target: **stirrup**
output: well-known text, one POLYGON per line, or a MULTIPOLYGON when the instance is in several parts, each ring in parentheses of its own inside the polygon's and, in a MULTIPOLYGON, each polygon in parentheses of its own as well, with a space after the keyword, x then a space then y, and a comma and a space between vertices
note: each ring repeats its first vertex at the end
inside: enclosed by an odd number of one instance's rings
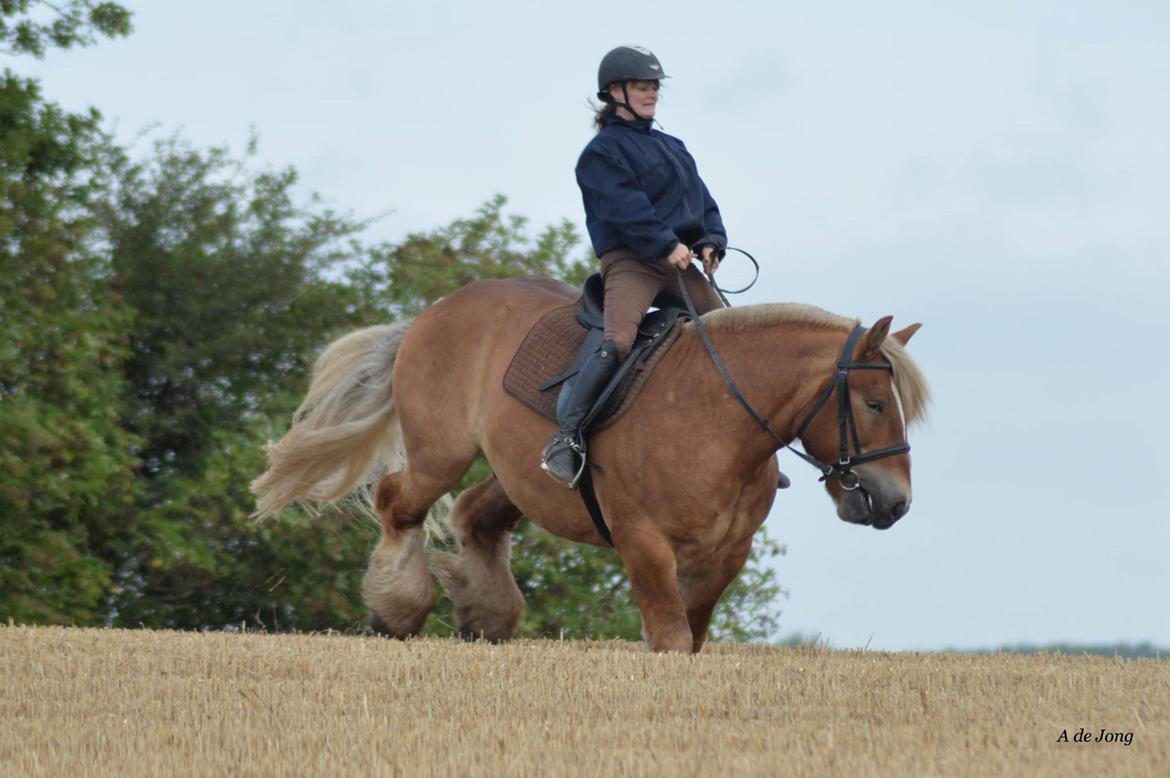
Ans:
POLYGON ((547 473, 554 480, 570 489, 576 489, 579 482, 587 466, 587 462, 585 448, 574 439, 569 437, 554 439, 546 448, 541 457, 540 468, 547 473), (576 453, 580 460, 580 465, 573 477, 567 481, 556 475, 548 465, 548 459, 551 453, 559 452, 565 449, 569 449, 576 453))

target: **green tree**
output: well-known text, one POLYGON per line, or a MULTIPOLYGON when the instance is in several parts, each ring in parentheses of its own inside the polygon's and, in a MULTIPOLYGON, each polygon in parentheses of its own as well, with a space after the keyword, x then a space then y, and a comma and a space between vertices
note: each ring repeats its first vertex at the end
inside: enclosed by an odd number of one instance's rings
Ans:
POLYGON ((64 49, 92 44, 98 35, 109 37, 122 37, 131 33, 131 13, 121 5, 110 2, 96 2, 92 0, 0 0, 0 40, 7 54, 29 54, 42 58, 48 46, 64 49))
POLYGON ((312 519, 294 513, 277 522, 258 524, 249 517, 254 505, 247 484, 263 467, 263 442, 272 435, 271 419, 288 418, 303 394, 312 359, 325 342, 371 318, 342 274, 346 266, 356 264, 358 222, 324 208, 316 198, 298 205, 293 192, 298 177, 293 169, 266 169, 255 164, 255 140, 240 159, 223 148, 200 150, 172 136, 158 141, 143 160, 115 152, 109 165, 118 183, 98 212, 111 250, 110 282, 134 313, 124 370, 124 423, 141 442, 139 521, 121 575, 115 623, 183 628, 216 627, 245 622, 273 627, 311 629, 351 626, 361 618, 358 572, 372 541, 372 528, 337 517, 312 519))
POLYGON ((162 498, 143 508, 143 524, 135 543, 134 565, 117 602, 116 624, 189 629, 219 629, 241 625, 270 630, 359 630, 366 624, 360 589, 362 566, 378 536, 375 525, 338 511, 314 517, 290 510, 276 520, 258 522, 249 517, 254 505, 247 485, 264 466, 263 443, 269 430, 256 429, 240 432, 216 430, 212 447, 196 472, 168 477, 162 498))
POLYGON ((112 252, 112 283, 135 313, 126 376, 130 384, 126 422, 144 441, 144 476, 151 480, 200 470, 217 430, 244 431, 252 421, 289 408, 321 340, 368 319, 350 285, 328 278, 355 261, 356 244, 350 240, 365 226, 322 207, 316 197, 306 204, 297 204, 292 193, 298 177, 294 169, 260 169, 254 165, 255 139, 243 157, 235 160, 227 148, 195 149, 175 136, 155 142, 151 155, 136 162, 118 153, 111 165, 118 179, 115 193, 98 209, 112 252))
POLYGON ((7 73, 0 77, 0 289, 0 607, 0 615, 34 622, 100 624, 114 593, 118 560, 124 552, 124 527, 134 505, 135 438, 121 427, 119 413, 123 384, 120 371, 130 313, 106 286, 106 258, 97 240, 96 224, 89 214, 109 180, 101 162, 109 144, 98 128, 98 114, 69 114, 43 99, 36 84, 7 73))
POLYGON ((588 264, 580 258, 574 259, 571 254, 580 247, 580 239, 572 222, 564 219, 560 224, 547 226, 534 240, 528 233, 528 221, 524 216, 503 214, 507 199, 498 193, 479 208, 473 217, 458 219, 443 227, 409 234, 401 243, 384 245, 372 251, 364 266, 353 275, 354 281, 365 293, 371 305, 399 316, 414 316, 427 306, 465 285, 480 279, 538 275, 559 278, 573 284, 581 283, 590 272, 588 264))
MULTIPOLYGON (((38 85, 7 70, 0 77, 0 474, 0 617, 47 623, 101 623, 115 589, 114 581, 122 546, 121 527, 133 503, 133 438, 122 429, 117 416, 122 385, 118 366, 123 352, 128 312, 104 285, 104 256, 94 240, 94 224, 87 214, 108 179, 99 161, 108 146, 96 111, 73 115, 44 100, 38 85)), ((67 47, 92 42, 94 34, 123 35, 129 31, 129 14, 117 4, 75 0, 63 6, 25 0, 0 0, 0 51, 43 55, 47 46, 67 47)))

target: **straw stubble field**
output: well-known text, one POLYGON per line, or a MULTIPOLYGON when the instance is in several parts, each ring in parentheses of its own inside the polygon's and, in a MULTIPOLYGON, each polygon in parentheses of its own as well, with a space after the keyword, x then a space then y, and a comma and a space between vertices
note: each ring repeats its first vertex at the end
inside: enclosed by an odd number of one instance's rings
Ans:
POLYGON ((433 639, 404 642, 349 636, 249 635, 0 627, 0 775, 584 775, 708 775, 712 774, 807 775, 1170 775, 1170 663, 1077 657, 972 656, 835 651, 754 646, 710 646, 700 656, 653 655, 639 645, 612 642, 532 641, 496 646, 433 639), (1072 742, 1079 729, 1133 732, 1131 743, 1072 742))

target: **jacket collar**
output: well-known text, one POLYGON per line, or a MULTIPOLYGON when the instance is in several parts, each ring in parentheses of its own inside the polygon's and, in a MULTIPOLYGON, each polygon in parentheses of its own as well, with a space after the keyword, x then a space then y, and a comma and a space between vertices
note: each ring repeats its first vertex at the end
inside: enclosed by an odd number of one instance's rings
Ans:
POLYGON ((650 134, 652 120, 639 119, 631 120, 627 120, 620 117, 615 114, 607 118, 606 127, 614 126, 628 128, 644 134, 650 134))

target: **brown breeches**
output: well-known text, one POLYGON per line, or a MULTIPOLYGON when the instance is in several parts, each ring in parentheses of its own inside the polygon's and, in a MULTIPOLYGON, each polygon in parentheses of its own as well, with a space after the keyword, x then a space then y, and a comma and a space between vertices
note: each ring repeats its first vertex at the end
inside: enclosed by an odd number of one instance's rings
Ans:
MULTIPOLYGON (((644 259, 628 249, 617 249, 600 256, 600 263, 604 284, 604 312, 605 338, 615 343, 622 359, 628 354, 634 342, 639 324, 656 297, 663 291, 674 297, 679 308, 685 306, 678 285, 677 271, 664 260, 653 261, 644 259)), ((699 315, 724 306, 715 291, 696 266, 692 264, 683 274, 684 283, 699 315)))

